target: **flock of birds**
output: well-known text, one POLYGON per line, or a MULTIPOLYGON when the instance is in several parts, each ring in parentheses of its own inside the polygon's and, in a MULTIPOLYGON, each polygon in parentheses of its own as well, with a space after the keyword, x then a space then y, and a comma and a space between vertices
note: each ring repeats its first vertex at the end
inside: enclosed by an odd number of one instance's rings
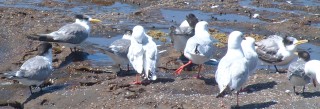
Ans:
MULTIPOLYGON (((317 70, 317 66, 320 66, 320 61, 316 60, 310 60, 310 56, 308 52, 304 51, 296 52, 296 51, 297 45, 308 42, 307 40, 298 40, 292 37, 273 35, 258 42, 252 37, 244 37, 243 33, 239 31, 232 31, 228 37, 228 49, 226 54, 219 62, 215 75, 215 79, 218 84, 220 91, 217 97, 221 97, 233 91, 237 91, 237 106, 238 104, 238 95, 249 76, 255 72, 259 60, 270 65, 286 65, 290 63, 288 70, 288 76, 289 80, 292 84, 295 93, 295 86, 303 86, 313 81, 315 86, 315 80, 320 81, 320 70, 317 70), (299 57, 296 62, 291 62, 295 57, 295 52, 299 57)), ((90 22, 100 22, 100 20, 84 15, 76 15, 76 22, 65 25, 58 30, 47 34, 38 34, 35 36, 28 36, 28 39, 44 41, 38 47, 38 55, 24 62, 18 71, 9 72, 4 74, 7 78, 17 80, 22 84, 29 86, 31 93, 34 86, 42 88, 41 85, 51 74, 53 70, 52 63, 52 46, 49 42, 53 42, 79 44, 89 37, 90 33, 90 22)), ((113 59, 116 64, 123 65, 127 65, 129 71, 129 64, 131 64, 137 73, 136 79, 132 84, 141 84, 139 73, 145 81, 157 79, 156 73, 158 54, 157 45, 150 36, 146 34, 143 26, 137 25, 132 30, 127 32, 122 38, 115 41, 105 48, 107 54, 113 59)), ((169 35, 173 43, 173 47, 190 61, 178 68, 174 73, 180 74, 184 67, 192 63, 199 65, 199 70, 196 78, 200 78, 201 65, 211 59, 215 51, 214 43, 216 43, 209 34, 208 29, 208 23, 205 21, 198 21, 197 17, 193 14, 189 14, 179 27, 170 27, 171 31, 169 35)), ((70 46, 70 51, 76 51, 76 46, 72 50, 70 46)))

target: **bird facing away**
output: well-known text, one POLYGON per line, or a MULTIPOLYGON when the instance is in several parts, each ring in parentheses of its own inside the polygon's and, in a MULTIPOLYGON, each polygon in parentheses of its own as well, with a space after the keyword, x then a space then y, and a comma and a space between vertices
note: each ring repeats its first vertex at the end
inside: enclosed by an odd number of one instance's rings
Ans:
POLYGON ((180 74, 183 69, 183 68, 192 63, 197 64, 199 65, 199 69, 198 73, 197 78, 200 78, 200 74, 199 74, 201 69, 201 65, 207 61, 210 60, 213 54, 214 50, 214 42, 211 37, 208 31, 208 23, 205 21, 201 21, 197 23, 195 29, 195 34, 193 37, 189 38, 186 44, 186 46, 184 50, 184 56, 189 59, 189 62, 184 65, 183 65, 176 70, 175 72, 176 74, 180 74))
POLYGON ((86 15, 76 15, 75 18, 76 18, 75 22, 70 24, 66 24, 56 31, 46 34, 38 34, 35 36, 28 36, 27 38, 34 40, 44 41, 53 42, 60 42, 65 43, 78 44, 82 42, 89 37, 90 33, 90 22, 94 23, 101 22, 101 21, 97 19, 93 19, 90 17, 86 15))
POLYGON ((244 41, 244 37, 243 34, 239 31, 232 31, 228 37, 228 49, 226 54, 220 61, 218 65, 217 72, 216 70, 215 77, 216 81, 220 90, 220 92, 217 97, 223 97, 226 92, 228 91, 227 89, 229 88, 229 91, 237 91, 237 107, 238 105, 238 99, 239 91, 241 87, 246 81, 249 75, 249 70, 248 63, 249 63, 244 54, 241 45, 243 39, 244 41))
POLYGON ((10 79, 18 80, 20 83, 29 87, 31 94, 33 93, 32 91, 32 87, 39 87, 51 74, 53 69, 52 66, 52 45, 49 43, 46 42, 39 45, 37 51, 38 49, 38 55, 34 56, 36 57, 31 58, 24 62, 18 71, 15 71, 11 73, 5 73, 6 76, 10 79))
POLYGON ((279 72, 276 66, 277 65, 286 65, 290 63, 295 57, 294 53, 296 50, 297 45, 299 45, 308 42, 308 40, 297 40, 296 38, 287 36, 283 37, 276 35, 272 35, 265 39, 260 41, 255 44, 257 45, 256 49, 259 59, 263 62, 269 65, 274 65, 275 68, 277 72, 279 72))
POLYGON ((123 65, 127 65, 127 71, 129 71, 129 61, 127 56, 129 48, 131 44, 131 39, 132 31, 130 30, 126 32, 121 39, 116 40, 113 42, 106 48, 106 52, 103 52, 110 56, 115 63, 117 65, 121 68, 120 66, 123 65))
POLYGON ((241 46, 245 57, 246 57, 248 61, 249 72, 249 76, 255 72, 258 62, 258 56, 255 49, 255 39, 251 37, 245 37, 245 41, 244 39, 241 43, 241 46))
POLYGON ((305 63, 309 61, 310 60, 310 56, 308 52, 304 51, 299 51, 298 54, 298 60, 295 62, 290 63, 287 73, 287 76, 289 81, 293 86, 293 92, 296 93, 295 88, 295 86, 303 86, 302 94, 303 92, 304 94, 305 86, 306 84, 310 83, 311 79, 310 77, 306 75, 304 71, 305 65, 305 63))
POLYGON ((318 60, 311 60, 307 62, 306 63, 304 69, 306 75, 310 77, 314 85, 315 88, 316 86, 316 79, 319 84, 320 80, 320 69, 319 71, 320 61, 318 60))
POLYGON ((136 81, 132 83, 135 84, 140 84, 142 83, 139 79, 138 75, 141 74, 142 74, 143 79, 150 80, 156 80, 156 65, 158 53, 157 50, 157 46, 156 44, 151 37, 146 34, 143 27, 139 25, 138 25, 134 27, 132 31, 131 43, 127 56, 129 60, 129 61, 138 74, 136 75, 136 81))
POLYGON ((175 26, 172 26, 168 29, 170 29, 169 37, 170 36, 172 42, 175 49, 180 52, 183 52, 186 45, 187 40, 194 35, 195 27, 198 21, 198 20, 194 14, 191 13, 186 16, 186 20, 183 21, 177 29, 175 26))

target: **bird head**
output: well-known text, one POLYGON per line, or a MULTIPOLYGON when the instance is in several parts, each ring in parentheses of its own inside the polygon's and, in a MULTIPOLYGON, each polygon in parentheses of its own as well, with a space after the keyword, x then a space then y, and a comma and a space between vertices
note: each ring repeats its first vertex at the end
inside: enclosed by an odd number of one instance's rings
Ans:
POLYGON ((77 21, 80 22, 78 21, 83 22, 88 22, 95 23, 102 22, 98 19, 94 19, 89 16, 85 15, 84 15, 78 14, 80 15, 75 15, 76 21, 77 23, 77 21))
POLYGON ((141 44, 145 36, 144 33, 145 35, 144 28, 140 25, 138 25, 134 27, 132 31, 132 36, 137 42, 141 44))

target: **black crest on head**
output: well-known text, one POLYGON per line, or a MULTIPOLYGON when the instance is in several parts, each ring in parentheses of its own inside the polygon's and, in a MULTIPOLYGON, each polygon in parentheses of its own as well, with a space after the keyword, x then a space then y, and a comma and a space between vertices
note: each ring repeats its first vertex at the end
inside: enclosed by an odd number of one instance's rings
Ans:
POLYGON ((194 14, 191 13, 187 15, 186 18, 187 21, 192 28, 195 28, 195 25, 199 22, 197 18, 194 14))
POLYGON ((38 47, 38 55, 41 55, 42 56, 46 54, 47 52, 48 54, 48 50, 52 48, 52 44, 47 42, 43 42, 45 43, 41 43, 38 47))
POLYGON ((310 60, 310 56, 308 52, 306 51, 299 51, 298 54, 298 56, 304 60, 305 61, 309 61, 310 60))
POLYGON ((284 46, 285 45, 292 45, 293 44, 294 38, 292 37, 285 36, 283 39, 284 46))
POLYGON ((132 35, 132 30, 125 30, 126 34, 128 35, 132 35))
POLYGON ((75 15, 75 18, 82 20, 89 20, 89 17, 85 15, 77 14, 79 15, 75 15))

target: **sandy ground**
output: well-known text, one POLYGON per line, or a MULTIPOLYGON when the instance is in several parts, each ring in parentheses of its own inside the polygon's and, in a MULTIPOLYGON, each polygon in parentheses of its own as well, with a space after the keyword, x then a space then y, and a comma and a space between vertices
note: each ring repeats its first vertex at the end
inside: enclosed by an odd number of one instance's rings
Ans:
MULTIPOLYGON (((206 65, 202 73, 203 78, 199 79, 192 78, 196 71, 196 67, 191 71, 184 71, 181 75, 177 76, 173 75, 174 70, 179 67, 183 63, 172 61, 179 57, 180 53, 175 51, 171 45, 167 43, 159 47, 159 51, 164 50, 168 51, 160 55, 158 66, 158 79, 148 84, 138 85, 134 85, 128 84, 135 79, 135 71, 121 71, 113 66, 93 65, 91 60, 81 58, 96 52, 92 47, 92 44, 82 44, 81 47, 84 51, 73 54, 70 52, 67 44, 62 44, 54 43, 55 50, 54 59, 54 67, 57 67, 63 63, 69 63, 59 69, 55 70, 53 74, 46 83, 47 87, 41 92, 30 95, 28 87, 19 84, 3 77, 0 78, 0 108, 105 108, 133 108, 146 109, 153 108, 162 109, 173 108, 177 109, 188 108, 235 108, 236 100, 235 94, 229 95, 222 98, 215 98, 219 91, 214 76, 216 66, 206 65), (65 45, 67 48, 60 48, 65 45)), ((320 22, 319 14, 301 14, 261 11, 254 9, 241 7, 236 0, 213 1, 184 1, 180 0, 176 1, 146 1, 142 0, 134 1, 127 0, 122 2, 137 7, 132 13, 112 12, 102 12, 90 15, 104 21, 100 24, 92 24, 92 35, 96 37, 108 38, 119 34, 123 34, 123 30, 130 29, 136 24, 140 24, 144 26, 148 29, 161 29, 157 26, 150 27, 154 22, 170 27, 172 22, 164 20, 164 16, 161 13, 160 9, 190 10, 201 10, 208 13, 220 14, 236 14, 244 16, 248 16, 248 11, 261 14, 258 19, 267 23, 253 23, 215 20, 214 17, 208 21, 211 29, 222 30, 219 32, 228 34, 228 31, 224 32, 223 29, 236 30, 241 30, 247 35, 258 34, 256 35, 265 36, 278 33, 281 34, 294 36, 300 39, 309 39, 313 44, 318 45, 319 29, 320 28, 313 26, 320 22), (217 9, 210 6, 219 5, 217 9), (286 21, 281 23, 274 23, 284 21, 286 21)), ((74 13, 62 10, 39 10, 31 8, 24 8, 0 6, 0 16, 1 20, 0 35, 0 42, 1 46, 0 51, 0 74, 18 69, 21 64, 27 59, 33 56, 35 52, 27 52, 34 49, 41 42, 28 40, 26 36, 38 33, 46 33, 56 30, 64 24, 72 22, 74 13)), ((285 73, 268 73, 275 70, 270 70, 258 69, 255 74, 250 77, 244 88, 247 91, 240 94, 240 108, 316 108, 320 107, 320 93, 318 88, 314 88, 311 84, 307 86, 304 94, 296 94, 292 92, 292 86, 288 81, 285 73)), ((49 1, 41 1, 36 6, 61 9, 70 9, 76 7, 95 4, 101 6, 108 6, 113 5, 114 1, 107 2, 97 1, 92 2, 78 1, 67 2, 49 1)), ((318 7, 310 7, 291 5, 283 1, 274 0, 279 4, 267 2, 254 1, 250 3, 254 6, 270 8, 278 7, 283 10, 296 10, 309 13, 319 13, 318 7)), ((214 56, 218 60, 225 54, 226 47, 217 50, 214 56)), ((301 93, 302 87, 298 87, 296 90, 301 93)))

